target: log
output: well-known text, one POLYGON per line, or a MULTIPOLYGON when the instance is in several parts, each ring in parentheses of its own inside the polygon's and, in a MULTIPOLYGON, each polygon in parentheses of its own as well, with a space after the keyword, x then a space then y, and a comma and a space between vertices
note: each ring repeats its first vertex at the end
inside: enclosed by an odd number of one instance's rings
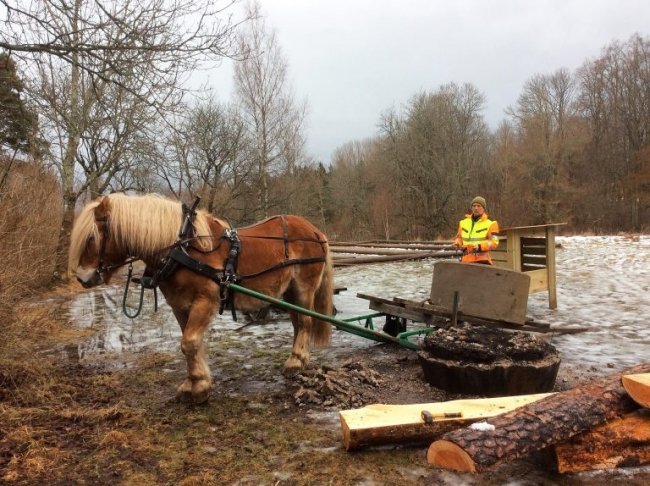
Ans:
POLYGON ((336 246, 331 248, 331 252, 335 254, 343 253, 344 254, 382 255, 417 255, 418 253, 425 252, 422 250, 413 250, 394 248, 392 249, 388 248, 373 248, 357 246, 336 246))
POLYGON ((650 412, 639 410, 614 421, 601 425, 590 431, 578 435, 566 442, 556 445, 554 449, 558 472, 563 473, 573 473, 598 469, 610 469, 622 467, 636 467, 650 463, 650 412))
POLYGON ((427 251, 420 251, 399 255, 384 255, 361 257, 333 257, 333 264, 335 267, 339 266, 385 262, 414 260, 430 258, 450 258, 458 255, 458 252, 452 251, 429 252, 427 251))
POLYGON ((635 410, 638 406, 627 394, 621 383, 621 377, 625 375, 650 372, 650 362, 624 371, 596 379, 585 385, 547 397, 513 411, 464 428, 447 433, 429 447, 427 457, 428 463, 443 468, 466 472, 481 472, 491 467, 523 456, 532 452, 567 440, 576 435, 635 410))
POLYGON ((444 402, 402 405, 376 404, 357 409, 340 411, 343 444, 346 450, 354 450, 365 446, 406 443, 411 444, 429 443, 446 431, 506 412, 545 397, 550 394, 533 394, 508 397, 457 400, 444 402), (430 423, 425 423, 422 417, 422 411, 430 412, 435 419, 430 423), (446 413, 461 413, 462 417, 436 417, 446 413))
POLYGON ((645 374, 627 375, 623 375, 622 380, 622 384, 627 392, 633 400, 643 407, 650 408, 650 373, 643 373, 645 374))

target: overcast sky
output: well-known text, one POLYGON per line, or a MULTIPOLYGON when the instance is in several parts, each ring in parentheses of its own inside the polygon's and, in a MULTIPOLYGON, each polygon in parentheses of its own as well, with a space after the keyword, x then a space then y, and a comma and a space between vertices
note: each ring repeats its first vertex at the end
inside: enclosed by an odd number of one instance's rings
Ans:
MULTIPOLYGON (((307 125, 307 151, 318 160, 328 164, 335 149, 347 142, 376 135, 380 114, 390 107, 401 109, 411 96, 423 90, 434 91, 443 84, 470 82, 486 96, 484 116, 490 126, 495 129, 504 116, 504 110, 515 103, 526 80, 536 74, 549 74, 562 67, 573 71, 587 60, 598 56, 602 48, 615 40, 626 41, 635 33, 650 36, 650 0, 443 0, 259 0, 269 28, 274 28, 289 67, 289 74, 297 99, 306 99, 309 106, 307 125)), ((225 62, 209 79, 220 99, 229 99, 232 89, 232 67, 225 62)))

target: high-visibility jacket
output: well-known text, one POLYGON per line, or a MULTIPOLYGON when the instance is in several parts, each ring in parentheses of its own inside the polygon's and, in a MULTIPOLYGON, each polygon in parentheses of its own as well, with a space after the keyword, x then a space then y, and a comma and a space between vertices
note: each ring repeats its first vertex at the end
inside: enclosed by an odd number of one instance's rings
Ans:
POLYGON ((467 214, 464 219, 460 220, 455 240, 455 245, 469 250, 462 256, 462 262, 467 263, 485 263, 492 264, 492 262, 489 251, 498 248, 498 235, 499 229, 497 221, 490 220, 485 212, 478 220, 474 221, 471 214, 467 214))

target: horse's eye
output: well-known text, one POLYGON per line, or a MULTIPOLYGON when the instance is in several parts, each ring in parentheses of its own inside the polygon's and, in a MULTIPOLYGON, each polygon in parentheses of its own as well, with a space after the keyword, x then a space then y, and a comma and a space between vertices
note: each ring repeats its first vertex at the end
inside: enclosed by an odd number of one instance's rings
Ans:
POLYGON ((90 236, 88 239, 88 241, 89 243, 94 241, 95 239, 95 237, 94 236, 90 236))

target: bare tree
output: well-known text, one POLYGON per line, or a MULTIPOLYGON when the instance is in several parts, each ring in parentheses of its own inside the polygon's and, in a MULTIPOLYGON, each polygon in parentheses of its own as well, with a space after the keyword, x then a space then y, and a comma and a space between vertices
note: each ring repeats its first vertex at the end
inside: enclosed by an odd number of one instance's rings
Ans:
POLYGON ((552 222, 565 219, 568 215, 572 198, 570 191, 571 164, 575 162, 578 152, 583 148, 572 143, 575 138, 573 132, 580 124, 576 122, 575 97, 575 85, 572 75, 565 69, 561 69, 550 75, 536 75, 527 81, 515 107, 507 110, 519 133, 519 159, 517 163, 525 167, 520 173, 518 188, 513 195, 513 200, 525 201, 528 223, 537 224, 552 222))
POLYGON ((65 254, 76 201, 86 190, 93 194, 130 182, 128 172, 139 151, 137 140, 145 140, 147 127, 155 118, 166 119, 178 105, 183 95, 183 80, 204 60, 218 60, 231 53, 231 43, 235 22, 223 11, 232 5, 231 1, 221 4, 200 0, 167 1, 163 0, 121 0, 107 4, 94 0, 38 0, 28 4, 5 0, 0 0, 5 7, 0 45, 20 56, 31 76, 30 92, 45 119, 46 138, 52 143, 51 157, 61 176, 64 214, 58 250, 59 256, 58 271, 65 269, 65 254))
POLYGON ((402 117, 392 114, 384 117, 381 127, 387 142, 387 149, 396 166, 401 190, 397 198, 403 206, 403 218, 408 222, 410 227, 405 237, 432 237, 451 232, 460 210, 465 208, 470 194, 481 187, 480 169, 487 164, 489 132, 480 112, 485 98, 476 88, 468 84, 461 86, 452 84, 441 87, 436 93, 420 93, 411 99, 402 117))
POLYGON ((650 143, 650 96, 648 90, 650 83, 650 40, 634 34, 626 43, 615 42, 605 47, 597 59, 585 62, 578 73, 580 86, 579 105, 582 114, 590 129, 591 139, 585 151, 583 162, 593 198, 592 204, 583 208, 589 220, 597 222, 599 228, 614 229, 626 228, 637 229, 650 223, 650 201, 641 176, 647 172, 647 148, 650 143))
POLYGON ((0 33, 0 47, 28 59, 45 55, 58 58, 64 62, 107 82, 129 86, 129 81, 144 61, 148 77, 169 79, 169 75, 192 72, 201 62, 234 55, 231 44, 237 23, 230 12, 232 7, 238 0, 215 1, 207 0, 144 0, 136 2, 129 0, 118 0, 108 3, 97 0, 38 0, 31 2, 16 0, 0 0, 3 9, 0 14, 3 29, 0 33))
POLYGON ((247 185, 251 184, 252 144, 248 138, 241 115, 233 105, 220 104, 214 98, 193 105, 179 130, 172 131, 167 145, 169 150, 173 155, 158 166, 159 172, 170 191, 179 197, 184 193, 201 196, 206 209, 213 212, 229 212, 236 207, 247 185))
POLYGON ((247 58, 235 64, 235 81, 236 93, 243 112, 247 127, 256 146, 257 183, 260 214, 267 216, 273 203, 270 199, 271 190, 268 183, 270 177, 291 169, 300 157, 303 143, 302 129, 306 108, 305 103, 296 103, 288 78, 288 65, 279 45, 274 31, 267 28, 264 19, 261 15, 259 4, 254 2, 248 5, 248 15, 252 20, 239 38, 239 49, 247 54, 247 58))

